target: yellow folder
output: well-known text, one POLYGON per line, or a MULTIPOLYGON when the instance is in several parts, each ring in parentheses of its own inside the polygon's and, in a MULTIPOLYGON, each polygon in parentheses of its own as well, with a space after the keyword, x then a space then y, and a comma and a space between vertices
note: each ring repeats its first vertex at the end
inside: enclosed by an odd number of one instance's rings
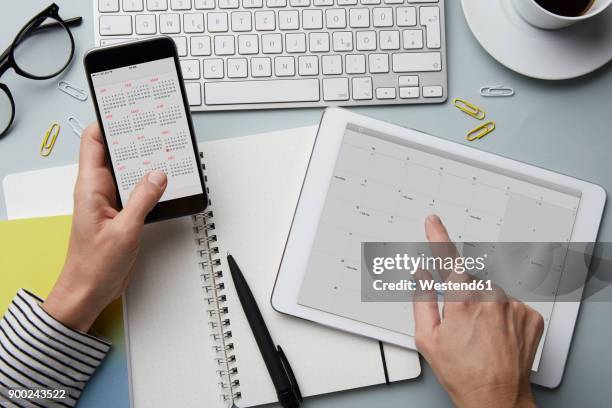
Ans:
MULTIPOLYGON (((23 288, 44 299, 48 295, 61 271, 63 266, 68 246, 72 216, 57 216, 55 217, 37 218, 0 222, 0 316, 4 315, 11 301, 19 289, 23 288)), ((116 340, 122 333, 121 302, 114 302, 102 315, 95 324, 94 331, 98 334, 110 340, 116 340)))

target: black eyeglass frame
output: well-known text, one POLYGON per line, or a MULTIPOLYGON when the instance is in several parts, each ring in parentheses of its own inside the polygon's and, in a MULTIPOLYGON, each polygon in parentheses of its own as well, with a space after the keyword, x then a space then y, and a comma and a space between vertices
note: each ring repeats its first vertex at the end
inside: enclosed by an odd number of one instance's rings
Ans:
MULTIPOLYGON (((75 51, 74 37, 68 25, 79 24, 83 19, 79 17, 64 21, 59 15, 59 6, 53 2, 47 7, 29 20, 20 30, 11 44, 0 56, 0 77, 11 68, 19 75, 29 79, 38 80, 46 80, 55 77, 60 74, 69 66, 73 59, 75 51), (22 41, 34 33, 43 30, 59 26, 64 29, 68 34, 71 45, 71 51, 69 57, 63 67, 56 72, 49 75, 40 76, 29 73, 23 70, 17 63, 14 56, 14 52, 22 41), (47 19, 51 19, 55 21, 41 25, 47 19)), ((14 122, 16 109, 14 99, 8 87, 4 84, 0 82, 0 91, 5 91, 11 106, 11 115, 8 123, 4 129, 0 129, 0 138, 6 134, 14 122)))

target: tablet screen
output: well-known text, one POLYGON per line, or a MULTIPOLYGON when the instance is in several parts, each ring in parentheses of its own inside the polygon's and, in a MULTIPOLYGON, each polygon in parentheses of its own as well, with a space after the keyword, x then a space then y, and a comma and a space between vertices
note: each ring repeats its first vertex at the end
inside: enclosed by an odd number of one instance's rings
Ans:
MULTIPOLYGON (((301 305, 409 335, 414 334, 409 303, 361 303, 360 257, 361 242, 425 242, 424 221, 428 214, 437 214, 445 224, 452 240, 459 242, 570 242, 580 200, 580 192, 539 179, 533 179, 466 158, 362 127, 349 124, 345 131, 326 197, 308 264, 297 301, 301 305)), ((550 317, 554 303, 550 302, 537 308, 545 319, 550 317)))

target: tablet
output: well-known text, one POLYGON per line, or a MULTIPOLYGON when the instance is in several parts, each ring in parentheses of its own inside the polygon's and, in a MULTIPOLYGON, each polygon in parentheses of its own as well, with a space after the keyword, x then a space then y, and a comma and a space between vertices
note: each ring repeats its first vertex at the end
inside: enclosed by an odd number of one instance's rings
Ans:
MULTIPOLYGON (((424 218, 433 212, 441 217, 454 241, 523 242, 595 242, 605 202, 605 191, 596 185, 506 158, 337 108, 330 108, 325 111, 319 128, 280 266, 271 300, 274 310, 336 328, 415 350, 411 303, 361 302, 360 255, 361 242, 425 242, 424 218)), ((580 302, 552 302, 547 314, 546 335, 542 340, 540 357, 534 367, 532 382, 548 387, 556 387, 561 381, 580 302)))

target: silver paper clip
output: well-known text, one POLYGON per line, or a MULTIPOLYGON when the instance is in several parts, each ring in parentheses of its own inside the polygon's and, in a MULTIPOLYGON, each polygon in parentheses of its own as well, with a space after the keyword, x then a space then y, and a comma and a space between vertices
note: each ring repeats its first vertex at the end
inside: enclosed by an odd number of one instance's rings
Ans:
POLYGON ((74 116, 70 116, 67 120, 69 125, 75 134, 80 138, 83 131, 84 131, 84 127, 80 121, 75 117, 74 116))
POLYGON ((494 86, 486 86, 480 88, 480 92, 481 96, 486 97, 509 97, 514 95, 515 93, 514 89, 510 87, 501 85, 494 86))
POLYGON ((58 83, 58 88, 65 93, 74 98, 80 101, 86 101, 88 97, 87 92, 83 89, 64 80, 63 80, 58 83))

